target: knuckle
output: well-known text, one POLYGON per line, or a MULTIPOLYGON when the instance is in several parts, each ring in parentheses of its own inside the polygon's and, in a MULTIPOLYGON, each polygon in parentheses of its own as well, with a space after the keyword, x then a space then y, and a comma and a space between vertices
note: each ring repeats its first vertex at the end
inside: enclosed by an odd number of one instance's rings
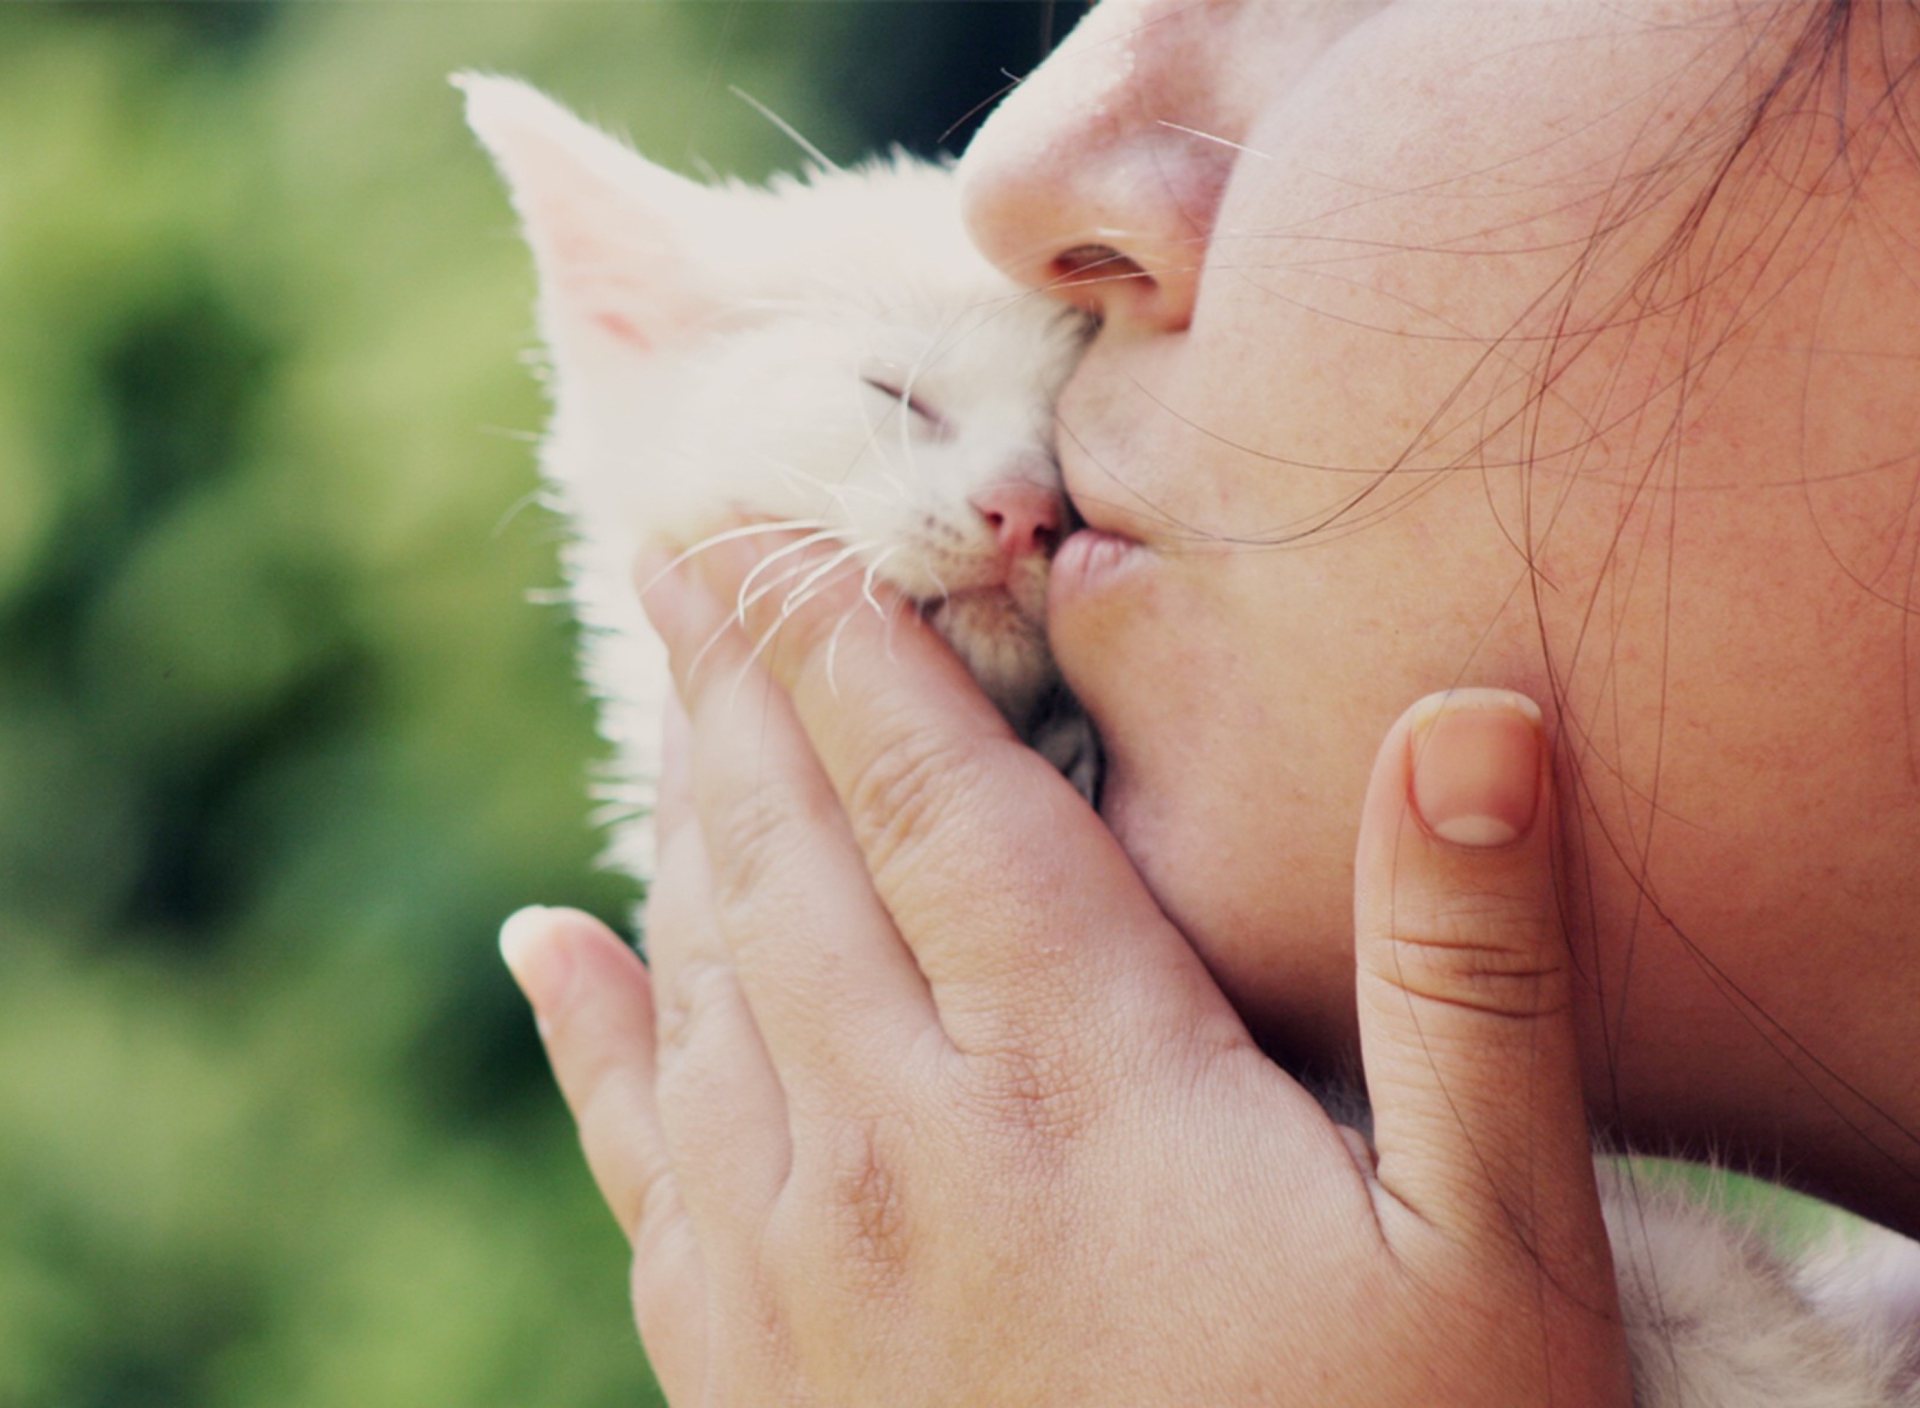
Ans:
POLYGON ((1463 1009, 1485 1016, 1532 1020, 1552 1016, 1566 1009, 1563 972, 1555 967, 1517 962, 1509 955, 1454 950, 1440 956, 1428 945, 1395 945, 1394 972, 1388 976, 1392 986, 1409 997, 1463 1009))
POLYGON ((802 787, 770 777, 745 796, 715 810, 705 825, 717 908, 724 922, 765 908, 790 888, 800 839, 833 821, 802 787))
POLYGON ((957 808, 955 779, 964 775, 968 760, 965 748, 922 731, 879 750, 850 778, 846 793, 848 810, 875 874, 915 864, 929 841, 951 841, 950 824, 957 808))
POLYGON ((676 966, 665 983, 655 979, 657 1044, 663 1061, 684 1055, 694 1043, 698 1034, 713 1025, 709 1019, 719 1012, 719 1004, 730 999, 731 969, 721 962, 695 956, 676 966))
POLYGON ((1372 947, 1374 972, 1386 983, 1411 997, 1467 1009, 1484 1015, 1531 1019, 1552 1015, 1569 1004, 1568 973, 1564 947, 1556 935, 1544 932, 1553 921, 1507 895, 1478 894, 1431 900, 1414 913, 1396 911, 1389 935, 1372 947))
POLYGON ((635 1239, 630 1288, 636 1321, 654 1372, 673 1402, 694 1401, 704 1377, 699 1361, 707 1333, 705 1297, 689 1294, 689 1287, 701 1286, 705 1271, 690 1229, 682 1219, 666 1223, 657 1238, 644 1227, 635 1239))
POLYGON ((1044 1041, 1025 1035, 970 1057, 971 1070, 958 1108, 973 1122, 990 1130, 1023 1161, 1038 1159, 1052 1165, 1086 1134, 1098 1114, 1097 1082, 1086 1075, 1083 1060, 1044 1041))
POLYGON ((638 1266, 658 1267, 680 1252, 676 1242, 688 1233, 683 1210, 671 1170, 664 1157, 652 1161, 639 1177, 634 1193, 634 1206, 629 1210, 631 1220, 625 1222, 624 1230, 629 1234, 638 1266))
POLYGON ((905 1269, 909 1247, 906 1197, 896 1170, 881 1154, 869 1128, 858 1141, 857 1152, 843 1164, 834 1183, 836 1207, 840 1208, 843 1224, 859 1262, 883 1280, 894 1281, 905 1269))
POLYGON ((865 1295, 882 1294, 899 1287, 908 1276, 915 1241, 907 1176, 888 1146, 877 1120, 858 1120, 844 1125, 823 1142, 806 1175, 789 1185, 797 1201, 790 1208, 799 1226, 814 1229, 811 1235, 802 1233, 798 1254, 779 1259, 785 1264, 802 1267, 843 1266, 854 1289, 865 1295), (811 1254, 820 1235, 830 1242, 826 1258, 811 1254))

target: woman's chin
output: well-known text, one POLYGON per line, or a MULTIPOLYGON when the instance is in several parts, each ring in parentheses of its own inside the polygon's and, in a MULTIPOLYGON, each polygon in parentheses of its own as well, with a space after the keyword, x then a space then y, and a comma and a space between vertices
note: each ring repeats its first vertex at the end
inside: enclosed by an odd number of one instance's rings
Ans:
POLYGON ((1288 1070, 1323 1080, 1349 1069, 1357 1060, 1351 933, 1351 868, 1331 857, 1352 852, 1345 833, 1318 846, 1287 847, 1228 806, 1220 807, 1203 781, 1178 764, 1172 771, 1136 771, 1123 741, 1112 750, 1101 801, 1102 815, 1165 914, 1187 938, 1259 1045, 1288 1070))

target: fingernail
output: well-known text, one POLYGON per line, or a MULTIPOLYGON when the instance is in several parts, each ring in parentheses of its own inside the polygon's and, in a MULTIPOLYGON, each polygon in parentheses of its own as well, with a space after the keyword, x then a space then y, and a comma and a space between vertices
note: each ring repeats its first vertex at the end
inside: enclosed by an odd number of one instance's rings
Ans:
POLYGON ((555 911, 541 906, 530 906, 517 911, 507 919, 500 930, 499 945, 503 960, 529 1003, 534 1007, 544 1036, 546 1028, 545 1019, 538 1015, 554 1006, 563 993, 570 974, 570 961, 563 948, 549 941, 555 911))
POLYGON ((1415 706, 1411 732, 1413 805, 1429 830, 1441 840, 1468 848, 1495 848, 1513 843, 1532 830, 1538 805, 1541 715, 1533 700, 1508 690, 1463 689, 1430 696, 1415 706))

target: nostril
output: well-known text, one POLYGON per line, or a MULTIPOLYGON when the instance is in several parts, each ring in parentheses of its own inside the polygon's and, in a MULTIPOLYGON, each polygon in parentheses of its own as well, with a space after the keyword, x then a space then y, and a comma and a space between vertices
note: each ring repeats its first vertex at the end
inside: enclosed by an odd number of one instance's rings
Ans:
POLYGON ((1056 527, 1041 523, 1012 524, 1001 514, 989 512, 983 515, 990 530, 1003 547, 1015 556, 1036 553, 1048 557, 1057 546, 1060 535, 1056 527))
POLYGON ((1057 286, 1071 286, 1130 279, 1151 280, 1149 276, 1137 262, 1110 246, 1098 244, 1084 244, 1067 249, 1054 256, 1049 266, 1050 281, 1057 286))

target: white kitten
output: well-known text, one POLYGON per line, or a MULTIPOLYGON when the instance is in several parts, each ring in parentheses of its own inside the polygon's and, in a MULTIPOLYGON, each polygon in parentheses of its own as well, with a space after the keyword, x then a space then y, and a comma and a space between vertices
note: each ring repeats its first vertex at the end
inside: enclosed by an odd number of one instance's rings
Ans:
MULTIPOLYGON (((1098 756, 1086 723, 1061 700, 1042 631, 1047 553, 1067 514, 1050 448, 1053 398, 1078 355, 1087 325, 1052 301, 1023 292, 986 264, 963 235, 949 171, 903 160, 759 189, 702 187, 661 170, 517 82, 466 75, 469 120, 505 173, 539 269, 539 323, 553 363, 554 416, 542 457, 554 502, 574 531, 565 559, 575 607, 587 629, 583 661, 621 770, 614 860, 644 879, 652 862, 648 809, 668 680, 662 650, 640 612, 630 572, 642 543, 695 544, 740 513, 786 521, 843 545, 834 563, 893 582, 941 628, 1009 719, 1090 792, 1098 756)), ((1604 1159, 1599 1170, 1641 1408, 1881 1408, 1920 1400, 1898 1332, 1878 1322, 1860 1258, 1783 1262, 1756 1236, 1671 1189, 1635 1183, 1604 1159)), ((1869 1246, 1876 1277, 1920 1288, 1920 1249, 1889 1235, 1869 1246)), ((785 580, 771 579, 802 597, 821 579, 813 569, 785 580)))
POLYGON ((1069 515, 1052 452, 1052 399, 1078 356, 1088 327, 1084 317, 1014 284, 975 251, 962 230, 951 171, 905 159, 758 188, 700 186, 655 166, 522 83, 465 74, 468 119, 503 171, 538 266, 538 322, 551 359, 554 412, 541 459, 554 504, 574 532, 563 560, 584 634, 583 671, 601 701, 601 728, 617 750, 612 860, 644 879, 653 863, 650 810, 667 676, 664 652, 640 613, 630 572, 643 544, 690 548, 744 515, 786 523, 839 546, 828 573, 773 563, 758 583, 801 597, 838 572, 886 580, 923 608, 1014 726, 1090 795, 1098 761, 1091 730, 1060 689, 1043 635, 1047 563, 1069 515))

